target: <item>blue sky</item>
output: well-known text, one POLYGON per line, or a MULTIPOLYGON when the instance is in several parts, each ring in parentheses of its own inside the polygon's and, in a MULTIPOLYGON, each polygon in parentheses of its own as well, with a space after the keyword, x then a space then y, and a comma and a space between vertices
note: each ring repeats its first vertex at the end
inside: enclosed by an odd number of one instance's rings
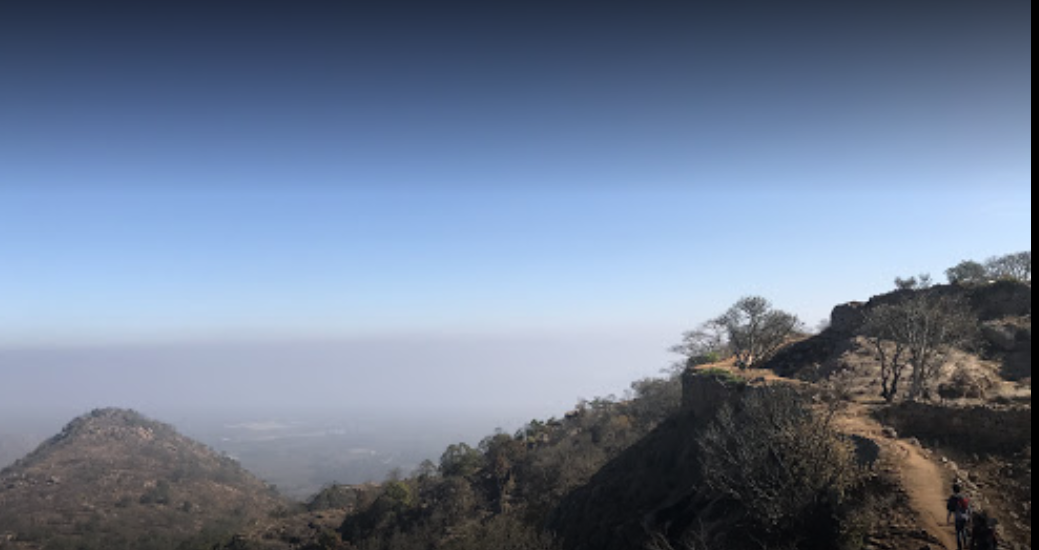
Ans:
POLYGON ((759 293, 814 323, 835 304, 886 290, 895 275, 940 271, 962 259, 1030 248, 1029 189, 956 186, 851 191, 803 188, 721 190, 669 187, 491 189, 440 187, 389 190, 274 187, 246 193, 242 189, 194 190, 107 188, 43 192, 22 189, 6 192, 3 211, 5 269, 0 276, 6 306, 0 316, 9 345, 21 338, 39 343, 106 342, 229 336, 326 336, 393 332, 482 332, 645 328, 663 329, 713 316, 743 294, 759 293))
MULTIPOLYGON (((123 349, 177 343, 191 359, 198 342, 305 342, 375 338, 390 349, 394 338, 439 338, 456 344, 442 360, 507 335, 615 342, 614 362, 573 352, 553 369, 577 373, 550 403, 606 391, 667 364, 666 345, 745 294, 761 294, 814 326, 835 304, 885 292, 896 275, 941 271, 959 261, 1031 248, 1031 3, 993 2, 730 3, 684 7, 661 4, 585 7, 533 3, 510 7, 337 6, 323 2, 289 8, 272 4, 76 7, 0 6, 0 349, 61 352, 47 360, 0 354, 0 372, 35 389, 33 361, 76 369, 76 347, 123 349)), ((139 354, 112 361, 147 363, 139 354)))

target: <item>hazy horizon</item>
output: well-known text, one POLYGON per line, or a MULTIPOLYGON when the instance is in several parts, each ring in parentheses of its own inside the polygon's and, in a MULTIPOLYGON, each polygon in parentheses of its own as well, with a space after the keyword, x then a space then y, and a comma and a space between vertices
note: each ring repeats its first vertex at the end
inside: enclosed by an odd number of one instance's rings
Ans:
POLYGON ((0 391, 1 409, 30 410, 59 408, 72 412, 107 406, 124 406, 152 414, 198 410, 229 412, 239 409, 280 413, 296 410, 318 413, 392 409, 396 415, 497 413, 528 418, 560 416, 580 400, 621 393, 637 378, 657 375, 676 357, 666 352, 667 337, 638 333, 624 336, 591 334, 472 336, 380 337, 299 341, 247 341, 84 346, 0 349, 0 363, 20 373, 18 384, 0 391))
POLYGON ((500 424, 561 415, 581 399, 622 393, 636 379, 656 375, 677 358, 666 351, 685 331, 721 313, 743 295, 762 295, 814 328, 836 305, 889 291, 895 277, 929 272, 939 280, 948 266, 1031 248, 1031 2, 881 1, 852 3, 721 3, 566 6, 553 4, 112 4, 0 4, 0 428, 34 415, 69 418, 95 407, 128 406, 160 420, 201 411, 297 412, 472 419, 488 434, 500 424))

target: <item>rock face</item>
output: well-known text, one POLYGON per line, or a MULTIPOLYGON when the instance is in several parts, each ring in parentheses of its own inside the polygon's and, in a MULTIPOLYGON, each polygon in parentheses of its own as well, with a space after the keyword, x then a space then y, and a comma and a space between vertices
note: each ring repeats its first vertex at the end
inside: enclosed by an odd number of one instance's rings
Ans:
POLYGON ((866 303, 860 302, 849 302, 849 303, 838 305, 832 310, 830 318, 829 330, 837 334, 848 335, 855 333, 863 323, 866 303))
POLYGON ((281 502, 264 483, 244 471, 237 463, 177 433, 171 426, 147 419, 136 412, 118 409, 99 409, 76 419, 26 457, 0 472, 0 533, 55 548, 156 549, 172 548, 204 531, 238 525, 270 512, 281 502))

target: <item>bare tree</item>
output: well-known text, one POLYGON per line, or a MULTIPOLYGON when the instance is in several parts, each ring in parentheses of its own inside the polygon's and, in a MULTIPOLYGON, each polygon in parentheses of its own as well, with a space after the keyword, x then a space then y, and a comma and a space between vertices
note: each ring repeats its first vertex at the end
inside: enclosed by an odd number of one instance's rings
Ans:
POLYGON ((890 402, 898 392, 898 384, 907 368, 912 366, 909 398, 918 398, 929 395, 931 387, 941 371, 951 350, 969 344, 976 336, 977 320, 965 303, 957 297, 939 295, 932 292, 918 292, 913 296, 895 304, 876 306, 868 314, 862 331, 872 344, 881 366, 882 395, 890 402))
POLYGON ((977 331, 977 319, 963 300, 953 297, 922 294, 905 303, 907 319, 904 336, 910 362, 913 367, 910 397, 915 399, 929 395, 931 387, 945 365, 948 354, 953 349, 966 346, 975 339, 977 331))
POLYGON ((793 335, 801 328, 801 323, 795 315, 773 308, 768 300, 759 296, 749 296, 742 298, 724 314, 713 321, 718 326, 723 327, 727 336, 729 346, 736 357, 736 364, 741 368, 748 368, 769 358, 793 335))
POLYGON ((696 329, 683 333, 681 343, 670 347, 669 351, 682 355, 686 358, 681 366, 711 363, 720 360, 726 353, 728 348, 726 328, 716 318, 701 324, 696 329))
POLYGON ((909 330, 908 325, 913 322, 907 313, 908 309, 891 305, 880 305, 867 312, 862 328, 863 334, 869 342, 880 364, 880 379, 882 387, 881 396, 888 402, 892 402, 897 394, 900 382, 908 366, 907 343, 909 330))

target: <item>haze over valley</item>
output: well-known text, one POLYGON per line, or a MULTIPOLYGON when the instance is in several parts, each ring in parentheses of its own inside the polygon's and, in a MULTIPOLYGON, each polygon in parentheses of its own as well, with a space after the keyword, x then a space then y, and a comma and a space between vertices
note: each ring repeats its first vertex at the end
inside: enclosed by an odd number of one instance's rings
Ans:
POLYGON ((1018 550, 1031 547, 1031 315, 1032 63, 1031 2, 1020 0, 751 1, 706 3, 0 2, 0 550, 952 550, 969 525, 973 539, 1018 550))

